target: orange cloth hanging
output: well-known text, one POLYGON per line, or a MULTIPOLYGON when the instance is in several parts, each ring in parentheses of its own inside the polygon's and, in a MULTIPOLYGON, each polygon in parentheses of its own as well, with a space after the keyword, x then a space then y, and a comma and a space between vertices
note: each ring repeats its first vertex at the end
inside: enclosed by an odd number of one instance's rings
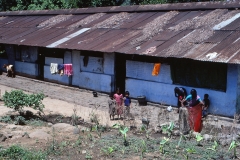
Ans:
POLYGON ((155 63, 154 66, 152 73, 152 76, 157 76, 158 75, 160 71, 161 63, 155 63))

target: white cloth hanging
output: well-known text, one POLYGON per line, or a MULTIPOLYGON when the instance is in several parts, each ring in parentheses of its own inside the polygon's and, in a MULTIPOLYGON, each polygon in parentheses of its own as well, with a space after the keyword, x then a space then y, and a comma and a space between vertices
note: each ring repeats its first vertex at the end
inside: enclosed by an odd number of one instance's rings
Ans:
POLYGON ((56 63, 51 63, 50 66, 50 70, 51 74, 56 74, 58 71, 58 64, 56 63))

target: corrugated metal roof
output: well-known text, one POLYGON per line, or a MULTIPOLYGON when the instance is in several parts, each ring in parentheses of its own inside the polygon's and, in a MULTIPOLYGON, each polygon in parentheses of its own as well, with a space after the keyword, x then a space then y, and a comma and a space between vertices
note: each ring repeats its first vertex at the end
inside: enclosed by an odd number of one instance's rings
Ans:
POLYGON ((188 58, 197 60, 240 64, 240 17, 239 19, 240 11, 234 8, 240 8, 240 2, 204 2, 200 3, 187 3, 155 5, 101 7, 97 8, 86 8, 57 10, 29 11, 0 12, 0 39, 0 43, 5 44, 25 45, 32 46, 49 47, 80 50, 84 50, 106 52, 114 52, 128 54, 137 54, 161 57, 165 57, 188 58))

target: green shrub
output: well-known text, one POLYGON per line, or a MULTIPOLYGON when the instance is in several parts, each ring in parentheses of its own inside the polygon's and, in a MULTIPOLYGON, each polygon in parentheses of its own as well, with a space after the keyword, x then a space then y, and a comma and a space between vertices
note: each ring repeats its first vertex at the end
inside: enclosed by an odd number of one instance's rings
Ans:
POLYGON ((1 149, 0 152, 0 160, 1 158, 6 159, 4 158, 8 159, 12 159, 27 160, 42 160, 46 159, 46 154, 40 151, 31 151, 24 148, 18 145, 13 145, 8 148, 6 149, 1 149))
POLYGON ((24 107, 30 107, 36 110, 43 112, 44 105, 42 103, 43 98, 44 100, 45 95, 41 93, 37 94, 26 94, 21 90, 12 90, 14 91, 6 92, 5 93, 3 96, 4 105, 15 110, 16 111, 20 112, 22 111, 24 107))
POLYGON ((0 122, 7 123, 12 123, 13 122, 11 116, 7 115, 5 116, 0 117, 0 122))

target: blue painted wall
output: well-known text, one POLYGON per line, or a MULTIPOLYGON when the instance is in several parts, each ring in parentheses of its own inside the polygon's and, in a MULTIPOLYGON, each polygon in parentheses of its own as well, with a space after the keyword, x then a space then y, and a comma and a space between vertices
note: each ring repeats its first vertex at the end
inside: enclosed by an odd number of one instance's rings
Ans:
POLYGON ((73 51, 72 57, 73 55, 72 61, 74 68, 74 75, 72 78, 72 84, 79 87, 102 92, 110 92, 113 90, 114 80, 114 62, 112 58, 114 58, 114 54, 106 54, 105 52, 103 57, 89 57, 88 65, 86 66, 83 65, 83 56, 81 56, 81 53, 77 51, 73 51))
POLYGON ((38 65, 34 63, 30 63, 26 62, 15 61, 15 71, 21 73, 34 76, 38 76, 38 65))
POLYGON ((72 81, 72 85, 77 86, 79 86, 80 72, 80 61, 79 63, 80 59, 80 51, 78 51, 74 50, 73 52, 72 50, 72 56, 73 72, 72 81))
MULTIPOLYGON (((174 96, 174 88, 178 86, 168 82, 171 81, 162 81, 160 77, 153 79, 151 74, 153 67, 153 63, 144 63, 140 62, 136 65, 140 65, 142 69, 143 68, 149 68, 149 70, 144 70, 144 72, 139 72, 138 76, 135 74, 130 74, 131 70, 134 73, 133 68, 135 68, 136 63, 127 62, 127 68, 128 78, 126 78, 126 90, 130 91, 131 96, 137 98, 137 96, 145 95, 147 100, 158 103, 162 103, 174 106, 178 105, 177 104, 177 100, 174 96)), ((226 92, 217 91, 208 89, 200 88, 195 88, 202 99, 205 93, 209 93, 209 98, 211 102, 210 111, 212 113, 232 117, 236 111, 237 94, 238 72, 238 66, 233 64, 228 64, 227 84, 227 88, 226 92)), ((165 73, 168 78, 170 76, 170 72, 168 73, 163 70, 165 69, 161 67, 161 70, 159 76, 166 76, 161 73, 165 73)), ((182 86, 186 89, 188 93, 194 87, 182 86)))
POLYGON ((115 54, 113 53, 104 53, 104 61, 103 66, 104 70, 104 74, 110 75, 114 75, 115 71, 115 54))
POLYGON ((99 73, 103 73, 103 58, 99 57, 89 57, 88 63, 87 66, 84 66, 83 60, 84 56, 80 56, 80 68, 82 72, 86 72, 99 73))
MULTIPOLYGON (((37 47, 29 47, 23 46, 20 48, 19 48, 21 51, 21 57, 19 57, 20 61, 15 60, 15 51, 13 45, 6 45, 6 51, 8 55, 8 62, 3 62, 6 63, 14 64, 15 68, 15 71, 21 73, 33 76, 37 76, 38 74, 38 65, 36 64, 35 63, 37 59, 37 47)), ((19 51, 18 52, 19 54, 19 51)))
POLYGON ((237 99, 236 112, 239 113, 240 113, 240 65, 238 65, 237 68, 238 72, 237 77, 238 77, 237 84, 237 99))
POLYGON ((66 75, 61 76, 58 74, 51 74, 50 71, 50 64, 53 63, 63 64, 64 60, 65 62, 65 57, 67 62, 71 62, 71 55, 70 57, 69 55, 64 57, 64 59, 60 58, 46 57, 45 57, 44 74, 44 78, 45 80, 54 81, 58 83, 69 85, 71 84, 71 76, 69 77, 66 75))
POLYGON ((80 72, 79 77, 80 75, 79 82, 79 86, 82 88, 104 92, 111 92, 111 90, 112 76, 101 74, 92 73, 88 72, 80 72))
POLYGON ((154 63, 141 62, 135 61, 128 61, 127 59, 126 64, 126 77, 129 78, 145 80, 150 81, 159 82, 163 83, 172 84, 172 82, 170 72, 170 66, 165 64, 161 64, 160 71, 159 75, 155 76, 152 76, 152 72, 154 65, 154 63))
POLYGON ((5 70, 2 66, 5 64, 8 64, 8 59, 6 59, 0 58, 0 67, 2 71, 6 72, 6 68, 5 70))

